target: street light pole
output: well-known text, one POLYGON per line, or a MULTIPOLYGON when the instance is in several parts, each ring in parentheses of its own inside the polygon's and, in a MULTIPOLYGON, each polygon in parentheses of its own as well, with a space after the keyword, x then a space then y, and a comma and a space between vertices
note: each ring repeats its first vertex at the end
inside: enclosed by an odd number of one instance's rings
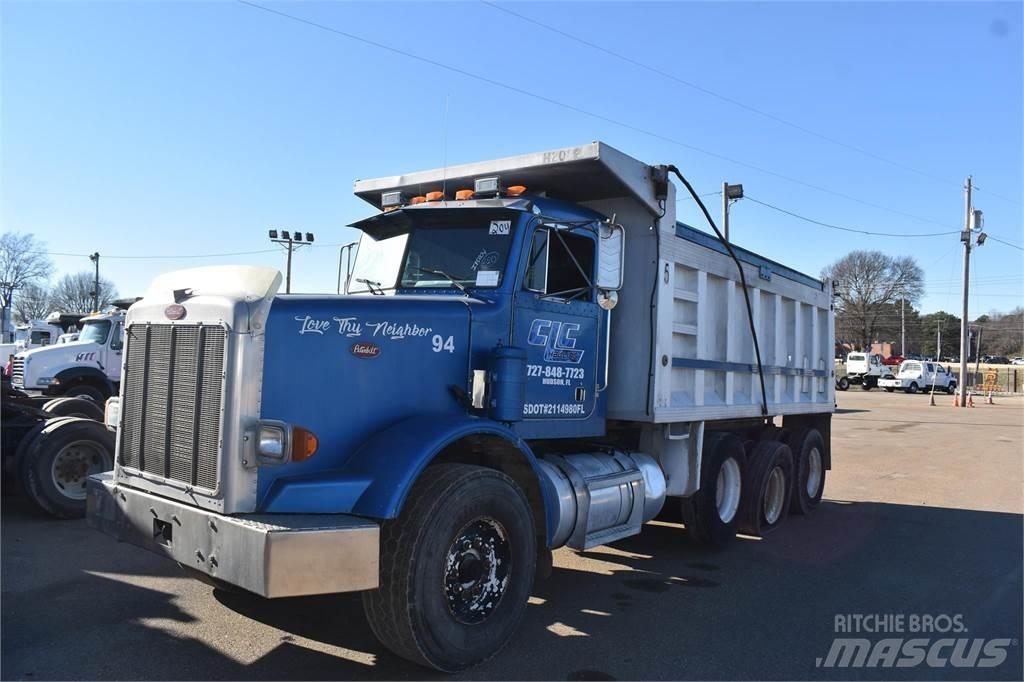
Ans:
POLYGON ((95 267, 94 282, 94 287, 92 292, 93 304, 92 308, 94 313, 99 311, 99 267, 100 253, 95 252, 89 256, 90 260, 93 261, 95 267))
POLYGON ((272 230, 269 230, 269 237, 272 242, 282 245, 287 250, 286 271, 286 293, 290 293, 291 283, 292 259, 293 251, 304 246, 311 245, 314 240, 313 233, 305 233, 305 239, 303 239, 303 233, 298 231, 290 232, 283 229, 280 233, 280 237, 278 230, 272 230))
POLYGON ((960 236, 964 245, 963 257, 962 318, 961 325, 960 366, 959 403, 961 407, 966 407, 967 381, 969 346, 969 324, 968 315, 969 277, 971 242, 972 182, 972 177, 968 175, 965 186, 965 216, 964 229, 960 236))
POLYGON ((722 213, 723 235, 726 242, 730 242, 729 219, 729 215, 730 203, 744 197, 742 184, 731 185, 727 182, 723 182, 722 189, 722 213))

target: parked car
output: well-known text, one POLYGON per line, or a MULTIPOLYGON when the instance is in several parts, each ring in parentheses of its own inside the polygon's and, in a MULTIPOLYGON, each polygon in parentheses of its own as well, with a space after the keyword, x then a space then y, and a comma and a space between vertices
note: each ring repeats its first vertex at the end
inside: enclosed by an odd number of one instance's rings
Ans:
POLYGON ((899 366, 906 359, 902 356, 898 355, 893 355, 883 359, 883 365, 890 366, 899 366))
POLYGON ((955 375, 947 371, 945 367, 936 363, 923 361, 906 361, 900 367, 898 372, 895 376, 885 377, 878 381, 879 386, 889 392, 900 389, 908 393, 917 393, 922 390, 927 390, 934 385, 936 389, 946 390, 950 394, 954 393, 957 385, 955 375))
POLYGON ((1008 357, 1002 356, 990 356, 986 362, 990 364, 996 364, 1005 365, 1012 364, 1008 357))
POLYGON ((1016 357, 1011 360, 1011 364, 1014 365, 1024 365, 1024 357, 1016 357))

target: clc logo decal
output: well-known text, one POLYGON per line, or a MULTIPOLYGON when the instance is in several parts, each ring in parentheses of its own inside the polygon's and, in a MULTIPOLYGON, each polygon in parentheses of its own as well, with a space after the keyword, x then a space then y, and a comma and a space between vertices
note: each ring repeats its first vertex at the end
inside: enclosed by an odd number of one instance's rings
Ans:
POLYGON ((542 319, 535 319, 531 326, 527 340, 530 345, 540 346, 544 347, 543 359, 548 362, 579 364, 584 354, 584 350, 576 350, 577 339, 575 335, 580 329, 580 324, 542 319))
POLYGON ((79 362, 86 361, 94 361, 96 358, 96 352, 84 352, 82 353, 78 353, 75 357, 75 361, 79 362))

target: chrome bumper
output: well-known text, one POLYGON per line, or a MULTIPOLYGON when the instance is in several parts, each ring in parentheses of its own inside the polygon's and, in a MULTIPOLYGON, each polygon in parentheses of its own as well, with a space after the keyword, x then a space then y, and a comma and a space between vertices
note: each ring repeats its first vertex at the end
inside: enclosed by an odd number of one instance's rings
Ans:
POLYGON ((314 515, 260 514, 224 516, 117 484, 111 472, 91 476, 88 482, 87 515, 90 526, 119 540, 135 544, 213 577, 268 598, 357 591, 377 588, 379 579, 379 525, 373 522, 348 515, 314 515))

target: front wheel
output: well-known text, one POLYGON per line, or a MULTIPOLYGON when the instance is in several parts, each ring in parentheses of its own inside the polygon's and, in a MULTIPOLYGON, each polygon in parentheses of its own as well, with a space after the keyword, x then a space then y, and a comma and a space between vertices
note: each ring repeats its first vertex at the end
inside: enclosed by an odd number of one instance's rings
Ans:
POLYGON ((102 389, 90 384, 81 383, 70 386, 62 395, 66 397, 76 397, 91 400, 98 405, 103 405, 108 396, 102 389))
POLYGON ((512 479, 497 470, 465 464, 441 464, 428 467, 414 486, 399 517, 382 525, 380 543, 380 588, 363 593, 363 607, 372 630, 382 644, 397 655, 424 666, 447 672, 461 671, 492 657, 509 641, 521 619, 532 588, 536 561, 536 538, 532 516, 525 495, 512 479))
POLYGON ((875 387, 875 383, 866 377, 861 380, 861 389, 865 391, 869 391, 875 387))
POLYGON ((844 376, 840 378, 837 384, 837 388, 842 391, 848 390, 850 386, 850 382, 848 378, 844 376))
POLYGON ((951 395, 955 393, 956 391, 956 383, 954 382, 950 382, 947 386, 947 393, 951 395))

